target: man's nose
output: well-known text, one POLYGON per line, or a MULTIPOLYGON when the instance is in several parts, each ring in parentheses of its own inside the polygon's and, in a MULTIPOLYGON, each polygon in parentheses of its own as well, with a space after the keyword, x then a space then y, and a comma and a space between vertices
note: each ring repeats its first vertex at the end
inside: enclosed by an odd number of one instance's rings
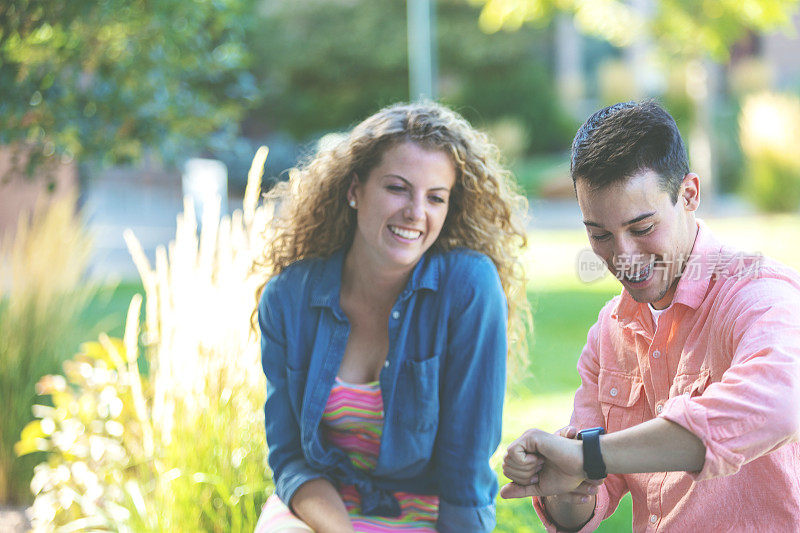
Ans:
POLYGON ((630 265, 636 262, 638 251, 635 242, 630 238, 624 235, 617 238, 615 242, 615 247, 614 254, 615 262, 630 265))

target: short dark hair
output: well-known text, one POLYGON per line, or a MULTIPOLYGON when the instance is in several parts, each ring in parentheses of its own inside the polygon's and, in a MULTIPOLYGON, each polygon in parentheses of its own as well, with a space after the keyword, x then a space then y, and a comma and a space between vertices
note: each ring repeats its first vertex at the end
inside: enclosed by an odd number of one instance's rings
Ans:
POLYGON ((689 170, 685 147, 673 117, 655 101, 618 103, 604 108, 592 114, 579 129, 573 141, 570 167, 574 186, 580 178, 594 188, 601 188, 628 178, 643 171, 650 170, 657 172, 662 189, 670 194, 672 201, 676 202, 682 180, 689 170))

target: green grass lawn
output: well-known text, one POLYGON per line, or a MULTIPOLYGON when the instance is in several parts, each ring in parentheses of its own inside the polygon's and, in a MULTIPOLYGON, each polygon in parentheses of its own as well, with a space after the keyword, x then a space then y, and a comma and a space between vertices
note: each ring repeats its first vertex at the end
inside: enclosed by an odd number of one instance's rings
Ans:
POLYGON ((96 340, 99 333, 104 332, 111 337, 117 337, 121 338, 124 332, 124 326, 129 304, 134 294, 140 294, 144 296, 144 291, 141 283, 137 281, 127 281, 100 288, 91 303, 81 315, 81 321, 88 335, 84 341, 96 340))

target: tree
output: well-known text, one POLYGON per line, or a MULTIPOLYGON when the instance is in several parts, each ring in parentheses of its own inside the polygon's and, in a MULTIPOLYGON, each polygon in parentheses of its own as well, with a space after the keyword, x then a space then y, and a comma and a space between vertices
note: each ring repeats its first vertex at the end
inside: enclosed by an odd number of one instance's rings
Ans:
MULTIPOLYGON (((246 128, 249 134, 256 136, 277 130, 289 131, 297 140, 305 140, 323 131, 345 129, 385 105, 409 99, 408 78, 406 0, 378 2, 371 0, 308 0, 301 2, 276 2, 271 5, 260 31, 254 38, 253 49, 265 66, 253 68, 264 94, 259 110, 251 115, 246 128)), ((511 116, 547 135, 530 135, 529 151, 549 151, 567 146, 575 126, 557 106, 547 60, 550 39, 547 31, 532 28, 492 35, 483 34, 477 23, 478 9, 461 0, 437 0, 436 30, 439 72, 439 93, 443 102, 455 108, 478 126, 485 126, 498 119, 511 116)))
POLYGON ((564 12, 573 16, 578 27, 588 34, 603 38, 616 46, 624 47, 646 36, 653 38, 666 53, 688 56, 701 56, 707 54, 717 61, 727 61, 730 47, 749 31, 763 31, 789 24, 792 10, 798 6, 798 0, 662 0, 626 2, 622 0, 593 1, 589 0, 472 0, 483 5, 480 17, 481 27, 488 32, 494 32, 502 28, 516 29, 526 22, 541 25, 548 23, 557 12, 564 12))
POLYGON ((573 17, 577 27, 587 34, 600 37, 619 47, 624 47, 647 41, 651 42, 665 63, 680 61, 690 64, 692 88, 687 95, 692 102, 694 121, 689 134, 689 148, 695 168, 704 176, 709 203, 713 203, 716 187, 714 155, 716 151, 711 134, 714 101, 712 97, 715 89, 708 68, 709 60, 722 63, 728 60, 731 47, 749 32, 761 32, 789 25, 792 14, 798 6, 798 0, 605 0, 471 0, 483 6, 479 19, 481 27, 488 32, 495 32, 502 28, 516 29, 527 23, 546 25, 556 13, 563 12, 573 17))
POLYGON ((244 109, 255 100, 256 91, 252 76, 246 69, 251 60, 244 42, 254 19, 254 0, 17 0, 0 3, 0 126, 0 144, 22 146, 30 154, 29 169, 50 158, 97 158, 110 163, 138 159, 147 147, 158 146, 160 155, 174 160, 185 151, 202 149, 212 135, 235 130, 244 109))

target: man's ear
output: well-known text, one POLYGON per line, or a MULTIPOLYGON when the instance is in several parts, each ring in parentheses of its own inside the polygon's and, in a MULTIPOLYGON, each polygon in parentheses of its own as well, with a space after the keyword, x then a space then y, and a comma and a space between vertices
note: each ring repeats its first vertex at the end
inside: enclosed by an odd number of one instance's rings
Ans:
POLYGON ((689 211, 695 211, 699 206, 700 201, 699 176, 694 173, 687 173, 684 177, 679 190, 679 196, 678 201, 681 202, 685 209, 689 211))

